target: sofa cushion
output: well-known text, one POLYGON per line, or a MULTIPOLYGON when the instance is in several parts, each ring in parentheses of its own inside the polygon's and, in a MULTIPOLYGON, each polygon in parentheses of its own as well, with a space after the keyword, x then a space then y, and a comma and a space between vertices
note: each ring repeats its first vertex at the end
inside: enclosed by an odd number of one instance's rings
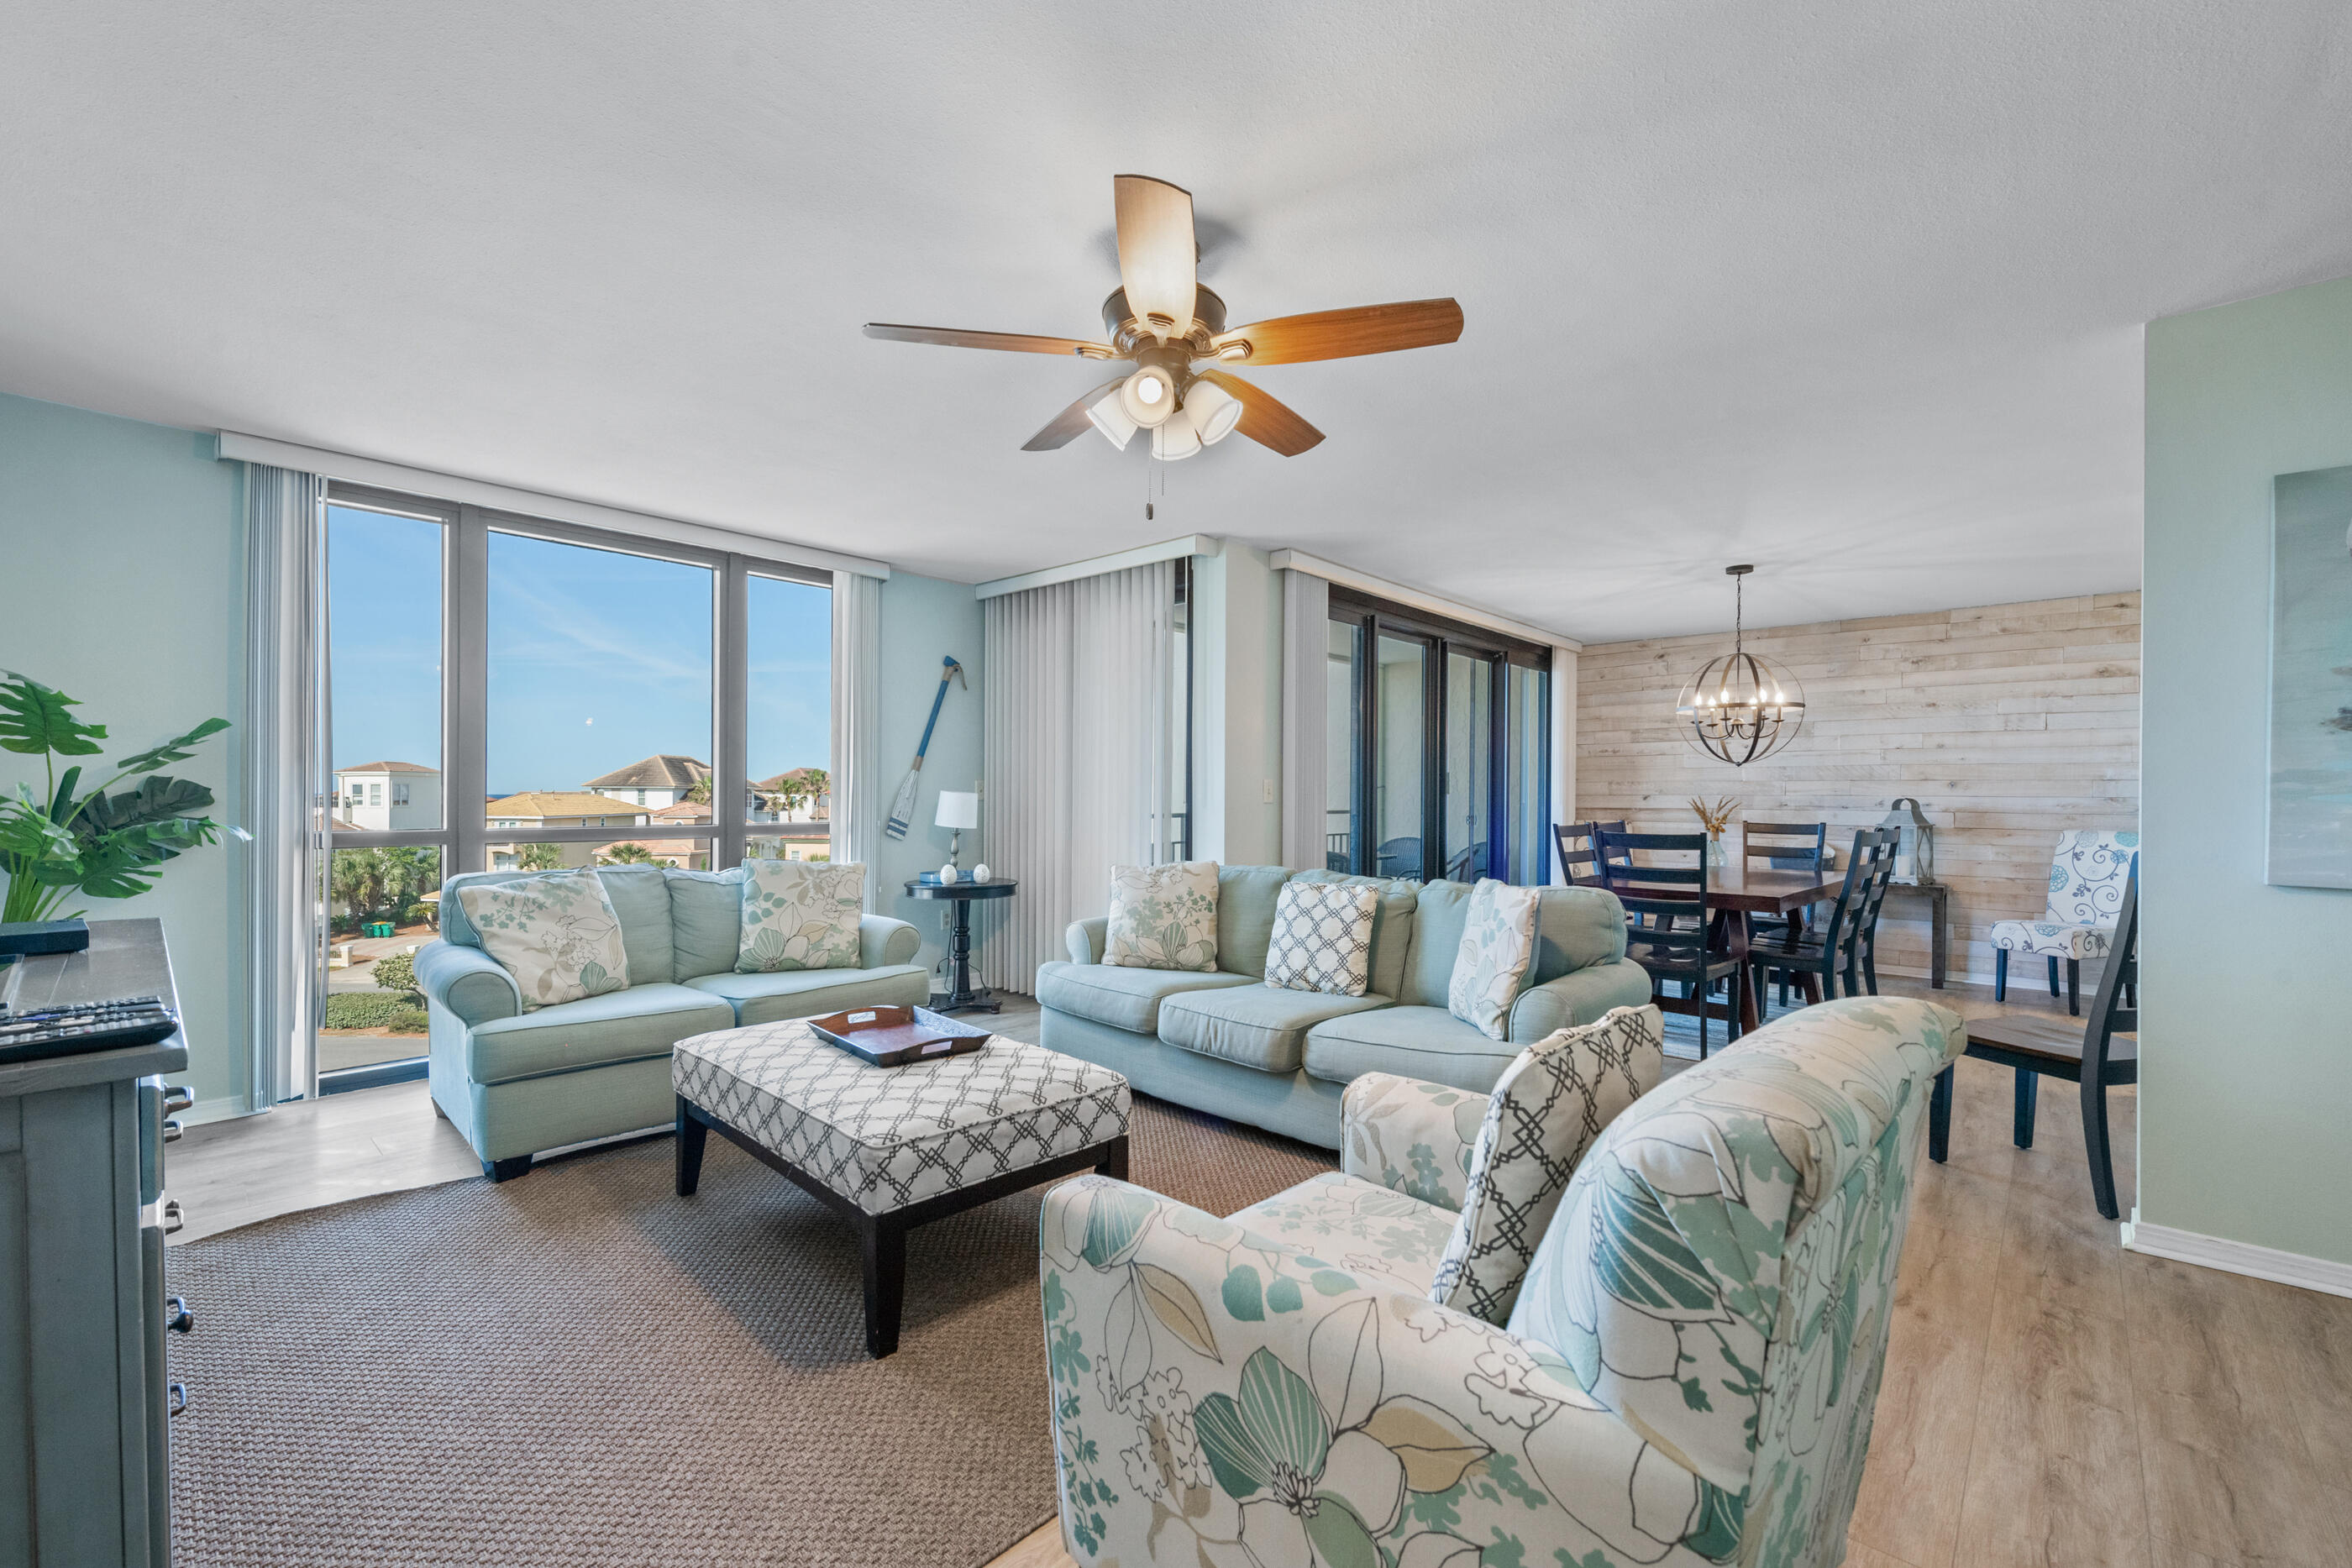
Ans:
POLYGON ((496 884, 475 883, 457 889, 457 901, 483 949, 513 977, 526 1012, 628 988, 628 959, 618 918, 595 871, 582 869, 538 874, 496 884))
POLYGON ((467 1074, 474 1082, 486 1084, 667 1054, 677 1040, 734 1025, 733 1009, 724 999, 677 985, 657 983, 546 1007, 517 1017, 489 1020, 473 1027, 465 1044, 467 1074))
POLYGON ((1158 1030, 1160 1005, 1168 997, 1196 990, 1257 985, 1255 977, 1213 971, 1180 971, 1052 961, 1039 966, 1036 996, 1041 1006, 1139 1034, 1153 1034, 1158 1030))
POLYGON ((1538 897, 1535 888, 1511 886, 1493 879, 1480 879, 1474 887, 1465 915, 1464 935, 1449 983, 1447 1002, 1450 1012, 1497 1040, 1507 1040, 1510 1009, 1528 979, 1534 955, 1538 897))
POLYGON ((1431 1300, 1498 1325, 1507 1322, 1537 1244, 1546 1232, 1578 1165, 1605 1126, 1658 1083, 1663 1065, 1663 1024, 1658 1007, 1620 1008, 1595 1024, 1559 1031, 1526 1048, 1506 1070, 1490 1097, 1472 1154, 1465 1200, 1431 1289, 1431 1300))
POLYGON ((1190 862, 1140 866, 1112 866, 1110 873, 1105 962, 1106 966, 1213 973, 1218 967, 1216 904, 1219 892, 1216 862, 1190 862))
POLYGON ((860 969, 788 970, 751 974, 723 973, 697 977, 684 982, 688 988, 723 998, 734 1005, 736 1022, 743 1026, 817 1016, 856 1007, 880 1005, 917 1006, 927 1001, 929 988, 929 970, 920 965, 901 964, 860 969))
POLYGON ((1378 896, 1371 941, 1368 990, 1392 998, 1401 996, 1413 938, 1418 894, 1423 884, 1413 880, 1358 876, 1318 868, 1297 873, 1294 881, 1370 887, 1378 896))
POLYGON ((1219 869, 1217 911, 1218 969, 1261 978, 1264 975, 1280 889, 1293 875, 1283 866, 1228 865, 1219 869))
POLYGON ((1360 1278, 1384 1282, 1412 1295, 1426 1297, 1456 1218, 1454 1213, 1359 1177, 1332 1172, 1319 1175, 1228 1218, 1249 1231, 1330 1264, 1360 1278))
POLYGON ((1413 936, 1405 977, 1399 996, 1400 1003, 1446 1008, 1453 969, 1462 941, 1472 888, 1467 883, 1442 881, 1423 884, 1417 890, 1413 936))
POLYGON ((740 867, 721 872, 670 870, 663 873, 669 900, 673 946, 672 979, 678 981, 733 970, 740 945, 743 872, 740 867))
POLYGON ((1539 890, 1536 954, 1527 984, 1535 985, 1623 956, 1626 945, 1625 914, 1615 894, 1591 887, 1546 887, 1539 890))
POLYGON ((1371 888, 1293 881, 1283 885, 1278 896, 1275 926, 1264 973, 1269 987, 1359 998, 1368 992, 1370 938, 1379 897, 1371 888))
MULTIPOLYGON (((628 956, 627 979, 632 987, 672 978, 671 922, 667 894, 660 893, 661 868, 641 865, 593 867, 619 925, 622 941, 628 956)), ((506 885, 550 873, 509 871, 464 873, 445 881, 440 918, 442 940, 461 946, 483 948, 479 935, 466 913, 459 889, 506 885)))
POLYGON ((867 867, 861 863, 836 864, 772 860, 751 860, 744 866, 740 948, 731 967, 741 974, 856 968, 862 965, 859 931, 867 867))
POLYGON ((1452 1016, 1443 1006, 1399 1006, 1329 1019, 1309 1029, 1302 1063, 1308 1075, 1343 1084, 1368 1071, 1384 1071, 1486 1093, 1521 1047, 1488 1039, 1480 1030, 1452 1016))
POLYGON ((1374 995, 1349 997, 1286 989, 1261 984, 1173 995, 1161 1001, 1157 1025, 1160 1038, 1168 1044, 1270 1072, 1290 1073, 1301 1066, 1307 1029, 1327 1019, 1390 1005, 1390 998, 1374 995))

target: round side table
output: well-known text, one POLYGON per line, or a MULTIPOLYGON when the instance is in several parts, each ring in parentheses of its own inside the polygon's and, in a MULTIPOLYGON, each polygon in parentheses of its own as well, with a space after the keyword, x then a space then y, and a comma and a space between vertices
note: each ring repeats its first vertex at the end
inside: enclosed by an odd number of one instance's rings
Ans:
POLYGON ((953 908, 950 948, 952 988, 944 1002, 936 1003, 930 1009, 942 1015, 972 1010, 1000 1011, 1001 1006, 985 988, 973 987, 970 972, 971 933, 970 914, 973 902, 1013 896, 1017 881, 1000 878, 982 883, 961 881, 950 884, 919 878, 904 883, 907 895, 919 899, 951 902, 953 908))

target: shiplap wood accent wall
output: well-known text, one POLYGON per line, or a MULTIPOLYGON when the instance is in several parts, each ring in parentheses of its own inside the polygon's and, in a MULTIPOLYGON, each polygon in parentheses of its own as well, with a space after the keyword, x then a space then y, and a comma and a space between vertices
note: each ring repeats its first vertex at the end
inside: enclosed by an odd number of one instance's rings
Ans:
MULTIPOLYGON (((1627 821, 1636 831, 1699 831, 1688 799, 1733 795, 1752 821, 1827 821, 1843 852, 1855 828, 1876 822, 1897 796, 1917 797, 1937 828, 1936 875, 1951 885, 1951 973, 1990 981, 1993 963, 1985 931, 1992 920, 2040 916, 2054 838, 2064 828, 2138 828, 2140 594, 2131 591, 1749 632, 1748 646, 1790 668, 1803 685, 1810 709, 1803 735, 1784 753, 1738 769, 1701 755, 1684 741, 1672 715, 1682 685, 1708 657, 1728 650, 1729 632, 1585 646, 1579 663, 1577 818, 1627 821)), ((1878 937, 1881 970, 1925 976, 1929 937, 1926 901, 1899 892, 1889 897, 1878 937)), ((2032 986, 2044 978, 2032 961, 2013 966, 2011 980, 2032 986)), ((1726 833, 1736 854, 1738 821, 1726 833)))

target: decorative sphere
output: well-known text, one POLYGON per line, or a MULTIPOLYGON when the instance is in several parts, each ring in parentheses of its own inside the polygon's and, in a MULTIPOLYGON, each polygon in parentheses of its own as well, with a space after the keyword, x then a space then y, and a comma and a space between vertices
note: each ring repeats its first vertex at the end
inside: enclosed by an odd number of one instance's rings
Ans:
POLYGON ((971 873, 971 881, 982 883, 989 882, 992 877, 991 869, 984 862, 975 866, 971 873))
POLYGON ((941 884, 954 884, 959 879, 959 870, 951 862, 941 867, 938 876, 941 884))

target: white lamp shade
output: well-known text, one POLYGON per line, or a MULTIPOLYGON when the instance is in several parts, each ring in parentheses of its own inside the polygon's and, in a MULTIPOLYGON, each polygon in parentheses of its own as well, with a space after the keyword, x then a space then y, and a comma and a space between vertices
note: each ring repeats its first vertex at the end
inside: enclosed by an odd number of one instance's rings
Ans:
POLYGON ((1234 431, 1244 411, 1244 403, 1213 382, 1202 380, 1194 382, 1185 394, 1183 412, 1191 417, 1202 444, 1213 445, 1234 431))
POLYGON ((1123 450, 1139 427, 1125 413, 1121 404, 1123 386, 1108 392, 1087 409, 1087 417, 1093 424, 1115 447, 1123 450))
POLYGON ((979 798, 977 793, 941 790, 938 798, 936 826, 958 830, 971 830, 978 827, 979 798))
POLYGON ((1167 420, 1153 429, 1151 456, 1161 461, 1174 461, 1196 455, 1202 448, 1202 439, 1189 411, 1180 409, 1167 420))
POLYGON ((1168 420, 1176 410, 1176 387, 1168 371, 1157 365, 1146 365, 1130 375, 1118 389, 1122 411, 1134 424, 1148 428, 1157 426, 1168 420))

